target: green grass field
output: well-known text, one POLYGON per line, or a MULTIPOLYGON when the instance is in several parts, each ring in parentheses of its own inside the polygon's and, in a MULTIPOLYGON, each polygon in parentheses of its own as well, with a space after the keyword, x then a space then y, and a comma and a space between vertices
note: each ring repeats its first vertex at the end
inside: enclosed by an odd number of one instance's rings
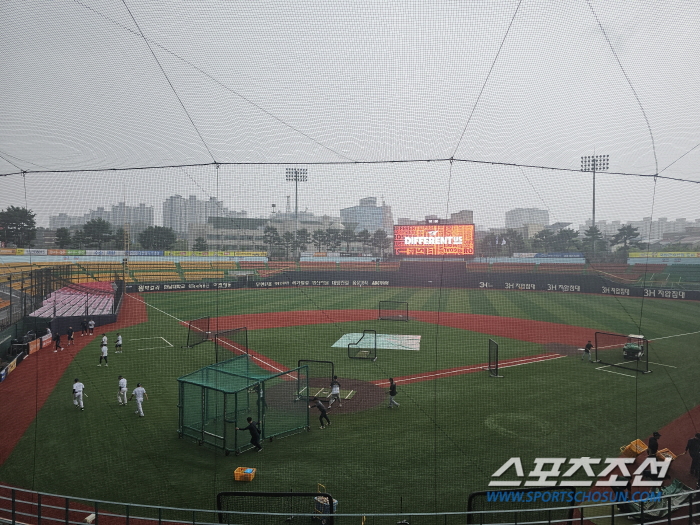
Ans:
MULTIPOLYGON (((115 332, 110 337, 110 367, 97 367, 99 351, 97 339, 79 353, 8 460, 0 468, 0 481, 42 491, 107 500, 182 507, 213 508, 217 492, 225 490, 316 491, 316 483, 323 483, 339 502, 338 512, 398 512, 400 496, 406 512, 465 511, 469 492, 485 489, 492 473, 512 456, 520 456, 527 468, 535 457, 617 456, 620 446, 663 426, 700 403, 697 356, 700 334, 663 338, 651 344, 651 361, 669 366, 652 365, 653 374, 630 377, 603 373, 574 356, 502 370, 503 379, 492 379, 484 372, 403 385, 397 398, 402 407, 389 411, 384 404, 362 412, 332 417, 332 427, 320 431, 315 410, 311 412, 311 430, 265 444, 264 452, 230 456, 178 438, 177 378, 213 362, 212 344, 182 349, 188 331, 177 319, 284 311, 293 316, 307 310, 376 309, 379 300, 407 300, 411 310, 469 313, 549 322, 620 333, 641 333, 652 339, 696 332, 700 306, 695 303, 580 295, 463 290, 309 288, 149 294, 141 296, 148 304, 149 322, 122 330, 125 352, 115 356, 111 351, 115 332), (117 375, 127 377, 130 391, 141 381, 150 399, 144 404, 145 418, 136 417, 133 406, 117 406, 117 375), (76 376, 86 385, 85 412, 75 411, 71 401, 71 384, 76 376), (244 484, 233 480, 234 469, 241 466, 258 468, 254 482, 244 484)), ((488 335, 421 322, 357 321, 248 331, 250 348, 292 369, 299 359, 333 359, 338 376, 371 380, 486 362, 488 335), (422 335, 420 352, 383 350, 377 362, 349 360, 345 349, 331 347, 343 334, 372 328, 382 333, 422 335)), ((501 359, 544 353, 543 345, 500 337, 501 359)))

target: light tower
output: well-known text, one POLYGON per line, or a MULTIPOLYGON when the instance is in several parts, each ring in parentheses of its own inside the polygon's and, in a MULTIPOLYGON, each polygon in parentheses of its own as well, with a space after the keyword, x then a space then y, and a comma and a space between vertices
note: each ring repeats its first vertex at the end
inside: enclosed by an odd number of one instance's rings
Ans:
POLYGON ((286 180, 289 182, 295 182, 295 231, 294 235, 295 247, 297 243, 298 219, 298 182, 307 182, 307 168, 286 168, 286 180))
MULTIPOLYGON (((595 211, 595 179, 596 171, 604 171, 608 169, 609 165, 609 155, 594 155, 590 156, 581 156, 581 171, 592 172, 593 176, 592 212, 592 226, 596 228, 595 211)), ((595 238, 593 244, 593 253, 595 256, 595 238)))

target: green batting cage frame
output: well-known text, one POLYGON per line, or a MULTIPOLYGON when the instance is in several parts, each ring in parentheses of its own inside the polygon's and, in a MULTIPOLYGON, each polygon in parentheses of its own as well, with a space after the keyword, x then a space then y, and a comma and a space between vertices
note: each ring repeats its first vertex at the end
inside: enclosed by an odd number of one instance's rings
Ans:
POLYGON ((376 362, 377 356, 377 332, 374 330, 368 329, 363 331, 363 333, 359 340, 354 343, 350 343, 347 345, 348 353, 348 357, 354 359, 370 359, 376 362))
POLYGON ((609 366, 645 374, 653 372, 649 368, 649 346, 648 342, 643 335, 638 335, 634 334, 626 335, 602 332, 595 332, 595 362, 605 366, 609 366))
POLYGON ((248 416, 258 423, 262 439, 270 439, 303 431, 309 428, 308 394, 299 398, 299 391, 308 392, 308 368, 304 366, 280 373, 271 373, 252 363, 249 355, 241 355, 201 369, 179 378, 179 424, 178 433, 181 438, 187 438, 223 451, 227 455, 232 452, 237 454, 252 447, 249 433, 236 431, 235 427, 246 427, 248 416))
POLYGON ((380 301, 378 309, 379 310, 378 319, 380 320, 409 321, 408 312, 408 302, 394 301, 380 301))

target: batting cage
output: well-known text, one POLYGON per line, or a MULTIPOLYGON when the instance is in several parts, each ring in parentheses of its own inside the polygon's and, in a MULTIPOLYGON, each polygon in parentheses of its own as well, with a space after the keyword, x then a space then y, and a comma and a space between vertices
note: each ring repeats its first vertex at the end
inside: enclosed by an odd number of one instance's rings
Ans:
POLYGON ((210 317, 203 317, 189 321, 188 326, 187 342, 186 347, 190 348, 209 340, 211 340, 212 336, 210 329, 210 317))
POLYGON ((378 319, 382 320, 405 321, 409 321, 408 312, 408 302, 396 301, 380 301, 378 309, 379 310, 378 319))
POLYGON ((645 374, 651 372, 649 368, 649 346, 648 342, 643 335, 634 334, 626 335, 602 332, 595 332, 595 361, 603 365, 628 370, 645 374))
POLYGON ((377 332, 374 330, 363 330, 362 335, 358 341, 347 344, 348 357, 354 359, 369 359, 376 360, 377 356, 377 332))
POLYGON ((232 452, 237 454, 251 446, 248 433, 238 433, 234 428, 248 426, 247 418, 251 417, 257 423, 263 439, 294 433, 308 428, 308 395, 299 397, 299 391, 308 392, 308 369, 304 366, 278 374, 273 374, 252 363, 248 355, 242 355, 201 369, 179 378, 179 425, 178 432, 181 438, 189 438, 221 450, 228 454, 232 452))

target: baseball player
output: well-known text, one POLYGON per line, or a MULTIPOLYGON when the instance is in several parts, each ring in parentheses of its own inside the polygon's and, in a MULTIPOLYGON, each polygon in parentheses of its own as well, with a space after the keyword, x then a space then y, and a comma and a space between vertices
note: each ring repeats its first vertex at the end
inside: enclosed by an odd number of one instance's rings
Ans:
POLYGON ((329 426, 331 423, 327 415, 326 407, 323 404, 319 398, 315 397, 309 400, 315 404, 309 405, 309 408, 317 408, 320 412, 319 419, 321 426, 320 428, 323 429, 327 426, 324 423, 324 418, 329 426))
POLYGON ((115 346, 115 354, 118 353, 122 353, 122 337, 118 332, 117 335, 115 346))
POLYGON ((67 332, 67 344, 70 345, 74 345, 74 332, 71 325, 68 329, 67 332))
POLYGON ((262 451, 261 440, 260 432, 256 422, 253 421, 251 417, 247 417, 248 426, 243 428, 235 427, 236 430, 250 431, 251 439, 250 443, 256 448, 258 452, 262 451))
POLYGON ((396 383, 395 383, 393 378, 390 378, 390 387, 388 392, 389 396, 389 404, 388 408, 390 408, 391 409, 394 405, 399 408, 399 404, 394 399, 397 394, 397 388, 396 383))
POLYGON ((140 416, 138 417, 145 417, 142 409, 142 404, 144 400, 149 400, 145 390, 141 385, 141 383, 137 383, 137 388, 133 391, 131 396, 129 400, 136 398, 137 410, 134 412, 140 416))
POLYGON ((87 335, 88 333, 88 324, 87 319, 83 319, 83 321, 81 321, 81 337, 87 335))
POLYGON ((75 407, 80 409, 81 411, 84 410, 83 401, 84 384, 80 382, 78 378, 75 378, 73 388, 73 402, 75 407))
POLYGON ((124 377, 120 375, 118 383, 118 399, 119 405, 127 405, 127 381, 124 377))
POLYGON ((102 336, 101 345, 103 346, 107 346, 108 342, 108 338, 107 338, 106 334, 103 333, 102 336))
POLYGON ((331 392, 329 400, 329 404, 328 409, 332 407, 333 402, 337 400, 339 404, 339 407, 342 407, 340 396, 340 384, 338 381, 337 375, 334 375, 331 384, 331 392))
POLYGON ((106 343, 102 345, 101 349, 100 364, 99 363, 98 366, 102 366, 101 365, 103 358, 105 362, 105 366, 108 366, 107 358, 108 350, 106 343))
POLYGON ((591 351, 593 348, 593 346, 590 339, 584 348, 584 353, 581 359, 583 361, 587 355, 589 362, 592 362, 591 351))
POLYGON ((54 352, 55 353, 60 349, 62 352, 63 348, 61 344, 61 336, 59 332, 57 331, 53 338, 55 343, 55 347, 54 352))
POLYGON ((94 320, 90 319, 89 323, 88 321, 89 335, 94 335, 94 330, 95 324, 94 320))

